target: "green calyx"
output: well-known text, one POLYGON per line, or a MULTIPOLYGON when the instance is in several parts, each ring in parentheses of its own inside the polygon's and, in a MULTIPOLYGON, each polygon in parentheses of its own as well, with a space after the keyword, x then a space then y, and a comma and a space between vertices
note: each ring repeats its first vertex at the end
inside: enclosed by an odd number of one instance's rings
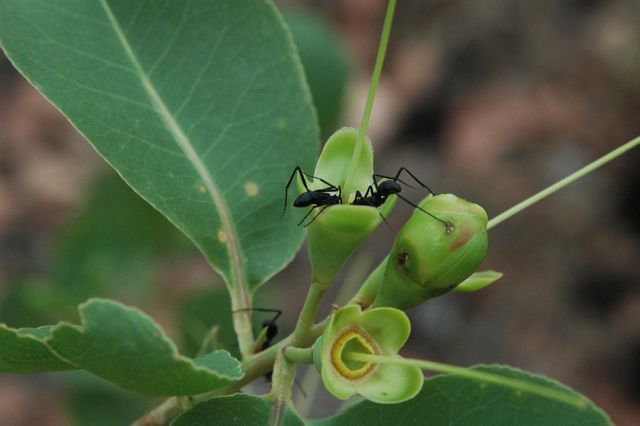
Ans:
MULTIPOLYGON (((368 187, 373 184, 373 153, 371 142, 366 138, 357 150, 357 129, 344 128, 335 132, 328 140, 323 149, 314 172, 314 176, 321 178, 333 185, 341 188, 342 204, 325 207, 308 228, 308 247, 314 278, 317 282, 327 285, 354 251, 376 228, 389 213, 395 204, 395 197, 391 197, 379 208, 368 206, 355 206, 350 204, 354 199, 357 191, 364 195, 368 187), (355 167, 350 170, 355 155, 355 167)), ((310 186, 311 190, 327 186, 322 182, 316 181, 310 186)), ((304 187, 299 183, 299 190, 304 192, 304 187)))
POLYGON ((487 215, 482 207, 450 194, 427 197, 418 205, 431 215, 417 209, 397 235, 387 262, 385 273, 374 302, 372 306, 390 306, 405 310, 413 307, 428 299, 438 296, 455 288, 474 272, 486 256, 488 244, 487 225, 487 215))
POLYGON ((329 392, 336 397, 344 400, 358 394, 374 402, 391 404, 405 401, 416 395, 422 387, 423 377, 421 370, 412 366, 377 364, 372 362, 352 360, 351 354, 379 355, 389 357, 398 357, 397 352, 404 345, 410 334, 410 323, 405 313, 395 308, 380 308, 364 311, 357 305, 350 305, 335 310, 326 325, 322 336, 314 346, 314 363, 320 371, 324 385, 329 392))

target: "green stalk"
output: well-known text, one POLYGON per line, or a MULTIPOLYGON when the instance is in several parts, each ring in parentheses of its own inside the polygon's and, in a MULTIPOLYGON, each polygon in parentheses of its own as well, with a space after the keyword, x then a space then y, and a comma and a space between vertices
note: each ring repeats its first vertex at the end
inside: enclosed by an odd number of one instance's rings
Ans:
POLYGON ((640 144, 640 137, 637 137, 596 160, 554 184, 521 202, 502 213, 489 220, 487 229, 491 229, 499 224, 524 210, 534 204, 579 179, 592 172, 640 144))
POLYGON ((316 280, 313 280, 310 287, 305 301, 293 333, 295 339, 303 339, 309 332, 313 326, 316 315, 320 305, 321 299, 329 286, 329 284, 324 284, 320 283, 316 280))
POLYGON ((351 187, 351 182, 353 178, 353 174, 357 167, 365 140, 370 118, 385 57, 391 30, 394 12, 395 12, 396 0, 389 0, 387 6, 383 28, 369 90, 366 103, 355 143, 354 149, 346 176, 343 190, 347 195, 354 191, 351 187))
POLYGON ((501 386, 551 399, 571 405, 580 408, 584 408, 588 405, 588 401, 580 397, 561 390, 551 389, 547 386, 539 385, 499 375, 437 362, 415 359, 408 359, 397 357, 390 357, 377 355, 373 355, 357 352, 350 352, 342 354, 345 359, 356 361, 417 367, 421 369, 438 373, 447 373, 501 386))
POLYGON ((283 421, 284 415, 288 402, 291 398, 291 390, 295 377, 296 370, 294 363, 287 359, 284 355, 284 349, 278 351, 275 360, 271 395, 272 401, 272 411, 270 424, 273 426, 280 426, 283 421))
MULTIPOLYGON (((273 385, 271 395, 273 399, 273 412, 271 425, 278 426, 282 420, 281 416, 283 408, 291 398, 291 387, 295 378, 296 370, 296 364, 288 359, 284 355, 284 350, 281 349, 277 355, 273 370, 273 385)), ((331 283, 321 283, 314 279, 311 284, 309 290, 292 336, 293 341, 302 341, 312 334, 313 323, 320 305, 321 299, 331 283)))
POLYGON ((307 348, 300 348, 288 346, 283 348, 284 355, 290 362, 295 363, 302 363, 313 364, 313 350, 311 347, 307 348))

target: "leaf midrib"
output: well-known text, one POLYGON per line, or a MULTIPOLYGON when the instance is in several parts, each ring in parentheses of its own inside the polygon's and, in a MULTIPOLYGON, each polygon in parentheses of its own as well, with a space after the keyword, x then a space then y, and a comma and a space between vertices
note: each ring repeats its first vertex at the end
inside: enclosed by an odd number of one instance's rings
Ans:
POLYGON ((241 256, 233 227, 231 223, 229 211, 218 189, 211 178, 189 139, 169 110, 140 64, 111 8, 106 0, 101 0, 101 4, 112 27, 132 64, 145 92, 161 118, 167 129, 201 178, 219 214, 223 232, 226 234, 226 244, 231 262, 231 282, 227 284, 237 286, 248 299, 248 292, 244 271, 241 267, 241 256))

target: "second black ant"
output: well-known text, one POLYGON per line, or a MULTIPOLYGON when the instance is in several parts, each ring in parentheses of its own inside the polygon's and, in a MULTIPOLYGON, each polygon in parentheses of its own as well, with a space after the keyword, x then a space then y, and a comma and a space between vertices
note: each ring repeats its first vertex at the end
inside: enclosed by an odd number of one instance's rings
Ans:
MULTIPOLYGON (((248 308, 234 311, 234 312, 249 311, 256 311, 268 313, 275 313, 274 318, 262 320, 262 328, 255 341, 251 353, 256 354, 265 350, 272 346, 274 340, 277 336, 278 332, 278 327, 276 322, 282 314, 282 310, 265 308, 248 308)), ((272 382, 272 375, 273 371, 269 371, 265 375, 267 382, 272 382)), ((296 383, 299 387, 301 392, 306 399, 307 396, 305 391, 304 391, 296 379, 296 383)))
POLYGON ((398 182, 413 188, 413 187, 400 179, 400 175, 403 171, 410 175, 417 183, 428 191, 433 195, 436 195, 429 187, 422 182, 405 167, 401 167, 394 177, 377 174, 372 175, 373 185, 369 185, 364 195, 360 191, 356 191, 355 197, 351 205, 358 205, 369 206, 377 208, 384 204, 390 195, 395 195, 408 204, 421 211, 444 224, 448 234, 452 229, 452 224, 437 217, 401 195, 402 187, 398 182), (388 179, 378 184, 378 178, 388 179))

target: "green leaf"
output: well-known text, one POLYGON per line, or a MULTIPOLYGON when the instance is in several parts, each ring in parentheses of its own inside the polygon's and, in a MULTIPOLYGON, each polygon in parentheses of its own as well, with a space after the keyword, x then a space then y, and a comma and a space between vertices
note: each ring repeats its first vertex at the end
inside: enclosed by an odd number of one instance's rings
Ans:
POLYGON ((63 388, 68 391, 65 400, 65 405, 68 409, 69 417, 68 424, 87 426, 100 426, 129 425, 141 416, 141 414, 152 409, 157 403, 156 399, 139 395, 125 390, 82 370, 65 373, 63 379, 63 388))
POLYGON ((498 280, 503 276, 503 273, 490 270, 483 271, 474 273, 453 289, 454 292, 465 293, 478 291, 484 289, 498 280))
POLYGON ((197 0, 161 3, 141 0, 68 0, 53 2, 46 0, 3 0, 0 4, 0 44, 14 64, 48 99, 52 101, 115 169, 141 195, 194 241, 231 287, 253 290, 291 260, 304 236, 292 213, 281 221, 283 186, 295 165, 310 169, 317 152, 318 131, 308 89, 289 33, 273 5, 265 0, 197 0))
POLYGON ((143 394, 161 396, 198 394, 227 385, 241 378, 243 374, 239 362, 225 351, 217 351, 193 360, 179 354, 175 346, 153 320, 139 310, 123 306, 117 302, 101 299, 91 299, 79 307, 82 325, 78 326, 63 322, 52 328, 50 332, 51 336, 46 342, 59 356, 76 366, 129 390, 143 394))
POLYGON ((346 54, 342 48, 339 41, 328 25, 316 16, 297 9, 284 11, 284 18, 290 28, 301 59, 312 95, 323 137, 324 140, 335 131, 343 108, 349 72, 346 54))
POLYGON ((48 349, 43 342, 49 335, 51 327, 47 326, 36 328, 26 328, 16 329, 8 327, 4 324, 0 324, 0 371, 11 373, 30 373, 56 371, 71 369, 76 368, 62 360, 48 349))
MULTIPOLYGON (((172 422, 171 426, 203 426, 216 425, 235 426, 265 426, 269 425, 272 408, 272 403, 265 398, 242 394, 236 394, 207 400, 179 417, 172 422)), ((282 422, 282 426, 303 426, 304 422, 291 410, 287 410, 282 422)))
MULTIPOLYGON (((354 406, 333 418, 310 422, 317 426, 334 426, 360 424, 371 426, 394 424, 406 426, 454 426, 502 426, 513 426, 596 426, 612 424, 606 415, 592 403, 580 408, 536 395, 526 394, 502 387, 452 375, 443 375, 425 380, 422 391, 415 398, 404 403, 392 405, 380 405, 365 401, 354 406)), ((481 366, 473 368, 505 376, 570 392, 577 395, 575 391, 553 380, 537 375, 533 375, 520 370, 501 366, 481 366)))

